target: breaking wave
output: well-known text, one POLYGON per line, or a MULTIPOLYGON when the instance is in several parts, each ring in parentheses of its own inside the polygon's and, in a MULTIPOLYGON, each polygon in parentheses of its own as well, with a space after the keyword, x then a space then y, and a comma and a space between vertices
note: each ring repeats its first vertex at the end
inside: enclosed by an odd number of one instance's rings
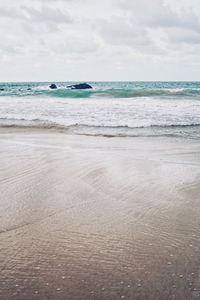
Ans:
POLYGON ((96 125, 80 124, 62 125, 54 122, 44 121, 37 119, 33 120, 17 119, 10 119, 2 118, 0 121, 0 127, 2 128, 35 129, 45 129, 58 131, 63 132, 68 134, 87 135, 94 136, 117 137, 127 137, 150 136, 181 136, 200 137, 200 123, 182 124, 155 124, 140 126, 136 126, 132 127, 127 125, 121 126, 114 125, 110 126, 96 125))

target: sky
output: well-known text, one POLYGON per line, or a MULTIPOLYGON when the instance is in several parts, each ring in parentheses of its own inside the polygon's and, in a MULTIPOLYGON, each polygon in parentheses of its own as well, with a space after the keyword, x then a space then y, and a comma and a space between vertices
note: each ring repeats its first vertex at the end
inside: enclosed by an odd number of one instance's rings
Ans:
POLYGON ((194 0, 53 0, 0 0, 0 81, 115 81, 122 80, 126 81, 139 80, 200 80, 200 0, 194 0))

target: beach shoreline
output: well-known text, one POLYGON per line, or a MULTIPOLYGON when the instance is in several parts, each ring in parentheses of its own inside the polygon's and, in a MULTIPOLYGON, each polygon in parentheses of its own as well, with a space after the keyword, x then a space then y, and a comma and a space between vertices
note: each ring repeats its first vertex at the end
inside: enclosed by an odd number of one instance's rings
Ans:
POLYGON ((0 205, 0 246, 1 250, 0 257, 1 272, 0 279, 0 298, 20 300, 31 299, 136 299, 167 299, 186 300, 197 299, 200 288, 200 265, 199 261, 200 239, 200 207, 198 195, 200 191, 200 140, 170 137, 118 137, 112 138, 66 134, 54 129, 23 128, 15 127, 6 128, 0 127, 1 174, 0 179, 1 198, 0 205))

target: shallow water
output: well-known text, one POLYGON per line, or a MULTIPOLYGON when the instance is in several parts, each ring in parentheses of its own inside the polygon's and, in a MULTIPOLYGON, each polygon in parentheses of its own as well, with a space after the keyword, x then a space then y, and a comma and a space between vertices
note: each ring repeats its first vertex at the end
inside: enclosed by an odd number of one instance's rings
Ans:
POLYGON ((199 171, 200 158, 198 141, 170 139, 146 139, 142 138, 128 139, 113 139, 73 136, 56 133, 18 133, 0 134, 0 155, 1 159, 0 170, 0 188, 1 192, 0 209, 0 299, 114 299, 179 299, 196 299, 200 290, 199 263, 200 238, 199 171))

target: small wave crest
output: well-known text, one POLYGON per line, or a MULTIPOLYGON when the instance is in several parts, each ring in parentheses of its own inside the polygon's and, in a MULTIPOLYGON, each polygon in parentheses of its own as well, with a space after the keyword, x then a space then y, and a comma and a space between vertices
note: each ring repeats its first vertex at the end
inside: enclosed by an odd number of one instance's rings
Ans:
POLYGON ((0 128, 16 128, 27 129, 25 128, 34 129, 49 129, 67 133, 69 134, 82 135, 98 136, 113 137, 128 137, 151 136, 181 136, 200 137, 200 133, 199 129, 200 127, 200 123, 180 124, 153 124, 141 126, 116 125, 110 126, 98 125, 78 124, 62 125, 55 122, 46 121, 38 119, 31 120, 19 119, 12 119, 0 118, 0 128))

